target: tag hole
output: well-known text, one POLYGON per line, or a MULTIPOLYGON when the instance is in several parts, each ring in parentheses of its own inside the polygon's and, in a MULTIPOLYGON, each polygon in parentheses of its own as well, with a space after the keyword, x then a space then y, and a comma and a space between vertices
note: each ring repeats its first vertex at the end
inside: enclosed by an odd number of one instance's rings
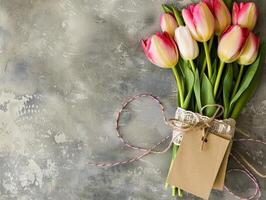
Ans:
POLYGON ((202 136, 201 140, 206 143, 208 142, 208 139, 203 137, 202 136))

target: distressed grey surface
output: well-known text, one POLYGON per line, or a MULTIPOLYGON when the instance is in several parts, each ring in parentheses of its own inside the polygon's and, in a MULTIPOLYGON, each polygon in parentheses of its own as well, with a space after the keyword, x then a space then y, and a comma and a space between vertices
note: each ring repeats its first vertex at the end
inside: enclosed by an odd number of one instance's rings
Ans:
MULTIPOLYGON (((115 114, 125 99, 138 93, 147 92, 159 96, 165 105, 169 116, 173 116, 175 104, 175 87, 174 80, 170 71, 159 69, 148 62, 141 49, 139 41, 159 29, 160 5, 164 0, 24 0, 0 0, 0 145, 0 200, 45 200, 49 199, 58 200, 107 200, 111 199, 124 200, 133 200, 154 199, 167 200, 172 199, 169 189, 164 189, 164 183, 170 161, 170 153, 150 156, 134 164, 105 170, 87 166, 88 161, 112 161, 131 157, 136 153, 123 148, 114 133, 115 121, 115 114)), ((123 119, 123 131, 131 141, 147 147, 171 131, 164 125, 157 106, 146 98, 131 106, 123 119)), ((242 114, 238 124, 242 128, 253 133, 251 137, 265 140, 266 120, 266 76, 264 72, 262 84, 255 97, 242 114)), ((235 144, 233 149, 240 149, 260 170, 265 171, 266 165, 264 155, 266 150, 262 146, 249 144, 235 144)), ((240 174, 230 174, 227 181, 238 194, 245 195, 252 192, 252 186, 246 178, 240 174)), ((226 192, 212 192, 211 199, 224 199, 229 200, 234 198, 226 192)), ((266 16, 261 15, 258 29, 263 36, 266 32, 266 16)), ((262 13, 266 11, 266 1, 257 1, 262 13)), ((192 1, 185 0, 177 3, 180 8, 192 1)), ((262 188, 266 188, 265 180, 259 179, 262 188)), ((197 199, 186 194, 184 199, 197 199)), ((266 190, 263 189, 263 198, 266 199, 266 190)))

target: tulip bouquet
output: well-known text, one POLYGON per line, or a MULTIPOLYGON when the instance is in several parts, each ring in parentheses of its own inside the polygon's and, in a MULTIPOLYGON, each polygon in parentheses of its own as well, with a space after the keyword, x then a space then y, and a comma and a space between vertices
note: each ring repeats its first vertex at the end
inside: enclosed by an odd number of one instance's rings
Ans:
MULTIPOLYGON (((162 32, 158 32, 147 39, 142 41, 142 47, 147 57, 153 64, 163 68, 167 68, 172 69, 176 82, 178 90, 177 99, 177 107, 197 113, 207 105, 220 104, 224 109, 223 116, 219 119, 237 119, 242 109, 253 95, 259 84, 262 69, 264 44, 253 31, 257 21, 258 13, 255 3, 251 2, 241 3, 237 3, 230 0, 204 0, 196 4, 192 4, 180 11, 173 6, 162 5, 164 12, 161 16, 160 20, 160 24, 162 32)), ((204 109, 204 115, 209 117, 213 116, 216 110, 214 107, 209 106, 204 109)), ((172 160, 174 160, 179 147, 174 144, 173 147, 172 160)), ((182 195, 182 191, 172 186, 172 193, 175 197, 177 190, 180 197, 182 195)))

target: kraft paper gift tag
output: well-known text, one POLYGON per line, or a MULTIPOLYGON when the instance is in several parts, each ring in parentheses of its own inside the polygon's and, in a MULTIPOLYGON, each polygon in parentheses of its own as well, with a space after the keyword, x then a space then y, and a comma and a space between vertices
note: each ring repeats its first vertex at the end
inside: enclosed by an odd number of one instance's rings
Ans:
MULTIPOLYGON (((224 185, 226 173, 228 161, 232 146, 232 142, 230 142, 229 147, 228 147, 223 160, 219 170, 213 186, 213 190, 214 189, 222 191, 224 190, 224 185)), ((225 139, 231 140, 232 138, 232 136, 227 134, 226 136, 222 136, 226 138, 225 139)))
POLYGON ((208 199, 216 178, 222 162, 229 145, 230 141, 227 139, 214 134, 209 134, 207 143, 205 143, 203 150, 201 150, 202 140, 201 140, 205 130, 197 129, 196 128, 189 131, 184 134, 182 142, 180 146, 173 164, 170 170, 167 180, 169 184, 177 187, 204 199, 208 199))

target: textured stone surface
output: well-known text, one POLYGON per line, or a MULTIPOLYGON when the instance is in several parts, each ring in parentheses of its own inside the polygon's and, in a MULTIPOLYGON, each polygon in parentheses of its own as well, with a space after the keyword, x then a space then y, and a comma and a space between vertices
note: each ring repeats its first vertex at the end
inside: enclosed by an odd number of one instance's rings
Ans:
MULTIPOLYGON (((49 200, 79 200, 104 200, 115 199, 119 200, 172 199, 170 189, 164 189, 164 183, 170 161, 170 152, 163 155, 153 155, 131 165, 103 170, 86 165, 90 161, 113 161, 131 157, 136 153, 124 148, 114 134, 115 114, 125 99, 138 93, 147 92, 159 96, 165 105, 169 116, 173 116, 175 104, 175 85, 171 72, 157 68, 148 62, 141 49, 139 41, 153 32, 159 30, 159 18, 162 0, 14 0, 0 0, 0 161, 0 200, 49 200)), ((130 140, 144 146, 149 146, 170 132, 163 122, 157 106, 145 98, 131 106, 123 119, 123 131, 130 140)), ((252 133, 251 137, 265 140, 266 94, 266 76, 264 72, 262 84, 255 97, 241 115, 238 126, 252 133)), ((248 143, 244 145, 235 144, 233 149, 238 149, 261 170, 265 171, 266 165, 264 155, 266 150, 261 146, 248 143)), ((252 192, 252 186, 246 178, 240 174, 230 174, 227 181, 238 194, 245 195, 252 192)), ((210 199, 234 199, 228 192, 213 192, 210 199)), ((263 37, 266 32, 266 15, 261 15, 258 29, 263 37)), ((260 8, 260 13, 266 12, 266 1, 257 1, 260 8)), ((192 1, 184 0, 176 3, 180 8, 192 1)), ((262 188, 266 188, 265 180, 259 179, 262 188)), ((197 199, 186 193, 184 199, 197 199)), ((266 190, 263 189, 263 198, 266 199, 266 190)))

